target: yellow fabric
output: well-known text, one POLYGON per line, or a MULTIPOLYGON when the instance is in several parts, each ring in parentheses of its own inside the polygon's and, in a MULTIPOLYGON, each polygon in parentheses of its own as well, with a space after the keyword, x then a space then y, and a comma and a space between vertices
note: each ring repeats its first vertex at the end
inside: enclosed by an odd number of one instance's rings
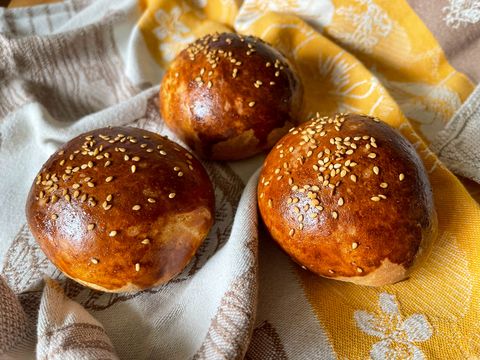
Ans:
POLYGON ((446 359, 472 358, 480 353, 480 244, 480 209, 458 179, 442 166, 426 146, 437 130, 441 129, 473 89, 473 84, 449 64, 434 37, 405 1, 375 0, 325 0, 317 2, 296 0, 250 1, 244 4, 231 0, 200 0, 194 1, 144 0, 139 3, 143 13, 139 25, 149 50, 163 69, 187 43, 206 33, 231 29, 258 36, 280 49, 297 67, 305 89, 302 120, 317 111, 324 114, 340 111, 359 112, 377 116, 400 130, 416 147, 426 166, 432 183, 439 220, 439 236, 429 259, 407 281, 382 288, 367 288, 320 278, 298 269, 298 278, 310 303, 324 328, 339 358, 358 359, 368 358, 372 351, 385 351, 389 358, 418 358, 417 350, 429 358, 446 359), (315 10, 320 18, 329 11, 332 15, 319 21, 315 20, 315 10))

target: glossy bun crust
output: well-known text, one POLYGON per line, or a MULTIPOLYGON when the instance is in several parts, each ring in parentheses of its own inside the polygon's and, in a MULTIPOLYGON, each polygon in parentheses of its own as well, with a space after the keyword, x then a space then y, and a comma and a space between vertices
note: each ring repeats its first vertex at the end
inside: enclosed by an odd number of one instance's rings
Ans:
POLYGON ((45 163, 32 186, 26 205, 26 215, 32 233, 49 259, 69 277, 91 288, 110 292, 137 291, 165 283, 185 267, 207 235, 214 220, 214 193, 209 177, 198 160, 183 148, 162 136, 141 129, 126 127, 95 129, 68 142, 45 163))
POLYGON ((275 142, 288 131, 301 105, 302 91, 298 78, 284 56, 272 47, 258 38, 229 33, 204 36, 190 45, 178 55, 163 78, 160 93, 160 106, 162 115, 168 126, 202 157, 218 160, 234 160, 248 157, 271 148, 275 142))
POLYGON ((382 122, 367 116, 338 114, 333 118, 316 118, 294 129, 278 142, 265 161, 258 187, 258 203, 262 217, 272 236, 293 259, 304 267, 321 276, 365 285, 378 286, 394 283, 406 278, 419 257, 427 252, 436 234, 437 222, 430 184, 424 167, 413 147, 398 132, 382 122))

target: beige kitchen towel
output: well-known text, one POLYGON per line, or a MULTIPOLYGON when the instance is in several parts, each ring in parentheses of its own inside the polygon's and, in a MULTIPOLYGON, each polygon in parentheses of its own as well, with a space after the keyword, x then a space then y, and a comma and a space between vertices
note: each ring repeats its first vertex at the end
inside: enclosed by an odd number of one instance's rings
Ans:
POLYGON ((477 87, 466 102, 452 118, 444 129, 438 133, 431 145, 432 150, 436 152, 440 159, 453 171, 458 174, 476 181, 480 184, 480 87, 477 87))
MULTIPOLYGON (((0 259, 1 263, 0 292, 0 358, 17 359, 33 358, 208 359, 269 359, 461 358, 480 354, 477 326, 479 278, 476 219, 480 217, 479 208, 412 130, 404 115, 427 142, 436 138, 473 89, 474 83, 450 66, 432 34, 405 1, 357 0, 319 1, 147 0, 68 0, 58 4, 11 10, 0 9, 0 167, 3 173, 0 182, 0 259), (186 270, 166 285, 135 294, 109 294, 90 290, 64 277, 43 255, 25 223, 24 204, 31 183, 40 166, 62 143, 79 134, 102 126, 131 125, 160 133, 179 141, 163 124, 157 106, 158 84, 169 62, 183 46, 206 32, 227 29, 251 33, 271 42, 297 64, 306 88, 303 120, 313 111, 359 111, 379 116, 396 126, 415 144, 430 173, 437 203, 441 205, 442 234, 428 264, 411 280, 390 287, 371 289, 320 279, 299 269, 275 244, 258 222, 256 203, 256 174, 264 156, 232 163, 203 162, 216 188, 216 224, 186 270)), ((475 7, 467 1, 462 6, 475 7)))

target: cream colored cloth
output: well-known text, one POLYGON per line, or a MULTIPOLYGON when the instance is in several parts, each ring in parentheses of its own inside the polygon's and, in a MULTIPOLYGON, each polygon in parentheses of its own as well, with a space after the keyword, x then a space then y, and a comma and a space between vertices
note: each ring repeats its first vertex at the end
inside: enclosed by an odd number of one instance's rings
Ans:
POLYGON ((445 128, 438 133, 431 146, 432 150, 437 154, 444 164, 456 173, 480 183, 480 87, 477 87, 462 107, 452 118, 445 128))
MULTIPOLYGON (((480 338, 459 337, 448 326, 467 319, 475 323, 476 266, 465 257, 466 240, 460 239, 456 216, 442 234, 428 268, 416 277, 435 288, 423 289, 411 282, 376 290, 320 279, 302 271, 269 239, 258 220, 256 204, 257 171, 264 156, 232 163, 203 162, 216 188, 216 223, 204 244, 184 271, 168 284, 136 294, 109 294, 92 291, 64 277, 43 255, 25 224, 24 205, 31 182, 41 166, 60 144, 83 132, 103 126, 130 125, 161 133, 179 141, 163 124, 157 106, 158 84, 173 53, 200 33, 189 33, 187 25, 195 24, 201 33, 210 24, 207 16, 225 23, 216 28, 235 26, 237 31, 248 31, 276 41, 276 46, 298 60, 307 90, 309 109, 322 101, 327 110, 380 111, 391 120, 403 118, 387 88, 426 138, 434 137, 461 104, 461 98, 472 86, 463 76, 452 74, 447 85, 436 85, 426 72, 406 83, 386 78, 372 62, 381 54, 397 73, 386 38, 399 42, 403 50, 411 50, 410 61, 418 61, 430 69, 430 60, 440 63, 439 49, 434 47, 421 54, 400 25, 406 3, 385 6, 399 6, 398 17, 395 21, 374 0, 360 0, 338 4, 331 1, 245 1, 144 1, 70 0, 55 5, 0 11, 0 166, 3 175, 0 181, 0 258, 2 265, 0 283, 0 358, 15 359, 119 359, 326 359, 395 358, 408 354, 419 360, 428 354, 447 359, 457 348, 464 354, 480 354, 480 338), (446 268, 457 286, 442 289, 437 275, 446 268), (432 305, 428 298, 438 288, 446 306, 432 305), (347 50, 340 49, 318 34, 325 27, 326 32, 347 50), (369 64, 369 71, 346 51, 356 52, 369 64), (319 55, 314 67, 304 61, 319 55), (470 348, 448 346, 466 342, 470 348), (307 27, 298 17, 304 18, 313 28, 307 27), (288 50, 297 41, 295 54, 288 50), (279 12, 271 17, 264 16, 269 11, 279 12), (150 41, 153 33, 158 42, 150 41)), ((455 199, 465 199, 463 206, 475 207, 464 190, 455 180, 418 141, 416 146, 431 172, 437 198, 445 208, 455 209, 455 199)), ((455 136, 440 137, 441 154, 456 156, 455 136)), ((467 131, 454 132, 474 145, 477 123, 468 121, 467 131)), ((392 124, 417 139, 402 120, 392 124)), ((467 102, 458 114, 477 108, 467 102)), ((461 156, 459 169, 471 174, 461 156)), ((463 124, 460 114, 450 125, 463 124)), ((462 222, 467 234, 477 234, 462 222)), ((452 70, 446 64, 437 72, 452 70)))

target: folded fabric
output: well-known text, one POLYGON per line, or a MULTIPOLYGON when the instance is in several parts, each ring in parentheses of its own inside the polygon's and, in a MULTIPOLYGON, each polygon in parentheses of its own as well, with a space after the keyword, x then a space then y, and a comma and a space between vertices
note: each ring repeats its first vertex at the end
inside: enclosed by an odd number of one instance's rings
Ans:
POLYGON ((0 358, 79 359, 100 358, 113 359, 335 359, 373 359, 474 358, 480 355, 480 208, 457 179, 432 152, 433 148, 451 169, 478 181, 478 90, 471 95, 479 76, 474 66, 454 50, 452 36, 473 39, 462 43, 466 54, 478 43, 478 4, 472 1, 443 0, 423 6, 421 1, 342 0, 246 1, 224 0, 97 0, 68 0, 61 3, 30 8, 0 10, 0 154, 2 206, 0 210, 0 259, 3 263, 0 280, 0 358), (60 144, 83 132, 103 126, 132 125, 160 133, 179 141, 164 125, 157 107, 159 84, 169 62, 190 41, 212 31, 232 31, 259 36, 281 50, 297 68, 305 89, 301 122, 313 113, 359 112, 377 116, 400 130, 415 146, 431 178, 439 221, 439 235, 429 259, 406 281, 381 288, 367 288, 320 278, 297 267, 274 243, 258 221, 256 203, 257 171, 265 156, 229 163, 203 162, 216 188, 216 223, 207 239, 186 269, 168 284, 135 294, 109 294, 90 290, 64 277, 44 256, 26 226, 24 206, 29 187, 40 166, 60 144))

